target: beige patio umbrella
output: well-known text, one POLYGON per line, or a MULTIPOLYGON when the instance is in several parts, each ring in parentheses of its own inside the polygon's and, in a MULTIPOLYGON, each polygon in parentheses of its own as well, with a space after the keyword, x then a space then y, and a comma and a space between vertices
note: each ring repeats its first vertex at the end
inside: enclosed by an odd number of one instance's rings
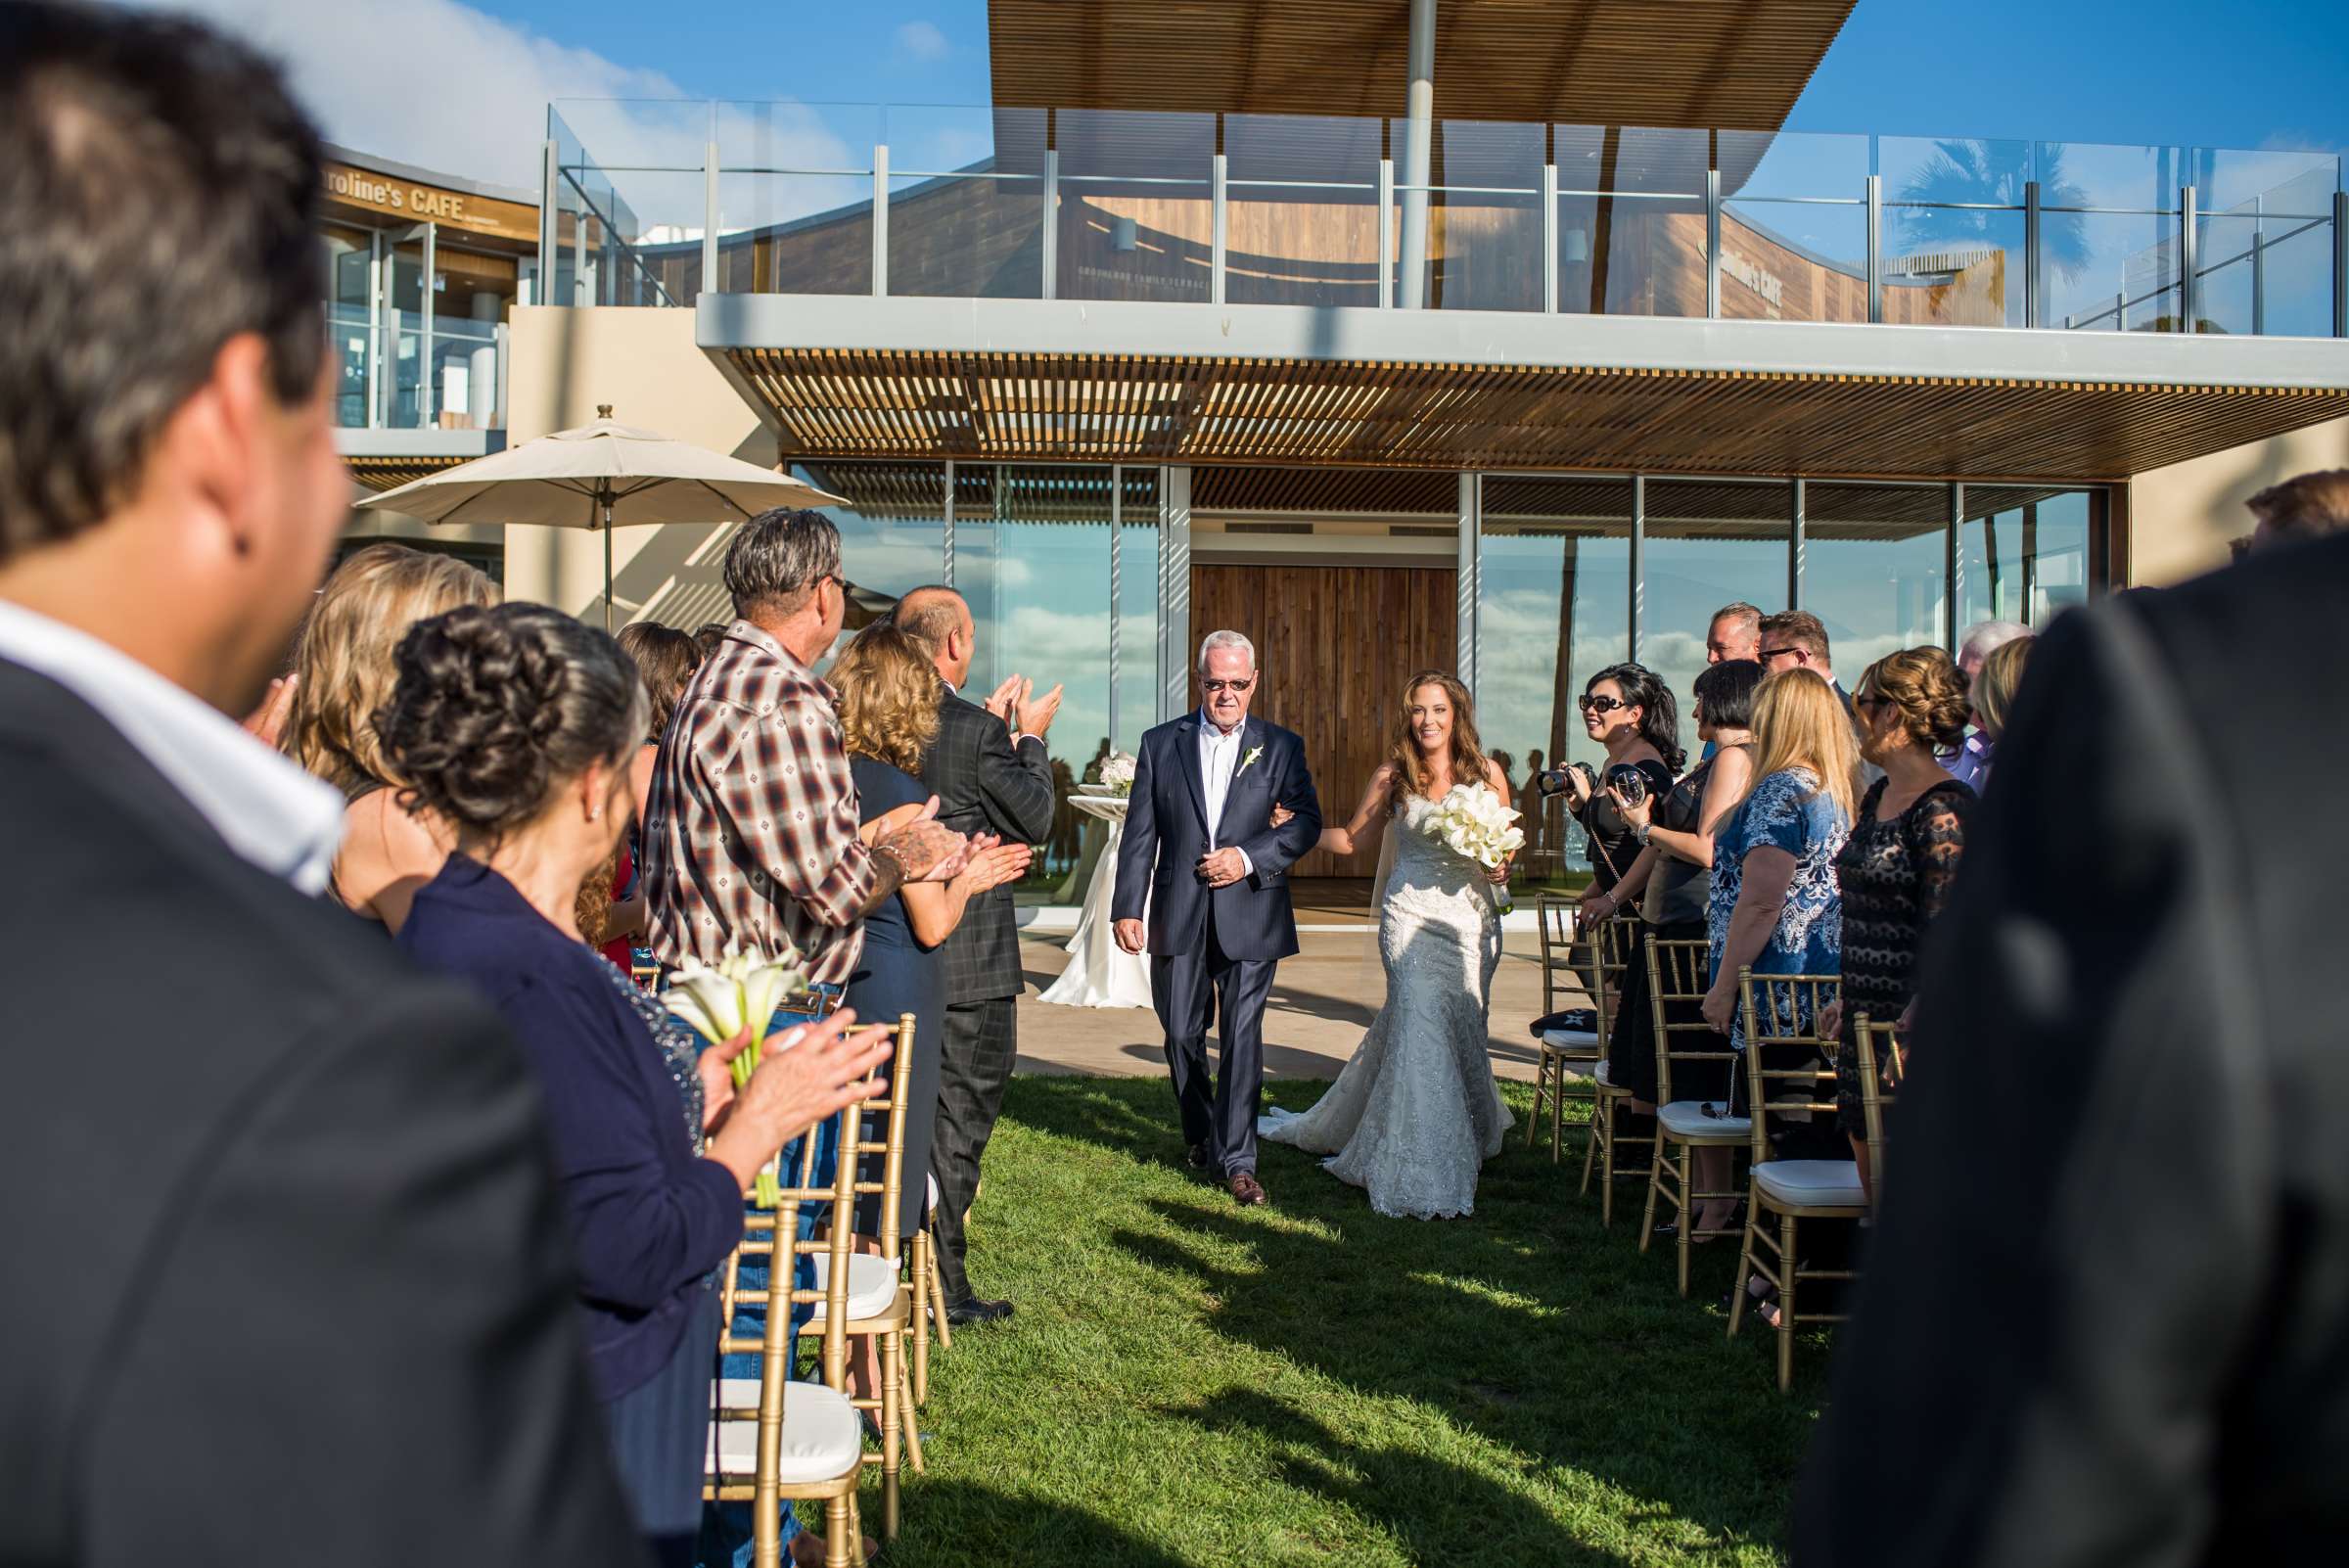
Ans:
POLYGON ((613 599, 612 528, 739 522, 774 507, 843 504, 841 498, 774 471, 614 421, 611 405, 599 405, 597 420, 485 456, 368 497, 359 508, 393 511, 430 524, 519 524, 588 529, 604 534, 605 620, 610 630, 613 599))

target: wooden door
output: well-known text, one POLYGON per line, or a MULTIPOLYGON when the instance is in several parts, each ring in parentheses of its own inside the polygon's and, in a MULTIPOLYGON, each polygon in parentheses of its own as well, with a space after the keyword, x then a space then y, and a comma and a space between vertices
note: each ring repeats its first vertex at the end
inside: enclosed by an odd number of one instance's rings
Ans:
MULTIPOLYGON (((1256 643, 1263 678, 1250 712, 1301 734, 1326 820, 1341 822, 1351 815, 1371 774, 1390 750, 1405 682, 1418 670, 1455 671, 1456 572, 1419 567, 1201 565, 1193 568, 1190 618, 1192 644, 1216 628, 1239 630, 1256 643)), ((1376 869, 1375 855, 1338 857, 1314 852, 1297 865, 1294 875, 1370 877, 1376 869)), ((1194 674, 1191 702, 1200 701, 1194 674)))

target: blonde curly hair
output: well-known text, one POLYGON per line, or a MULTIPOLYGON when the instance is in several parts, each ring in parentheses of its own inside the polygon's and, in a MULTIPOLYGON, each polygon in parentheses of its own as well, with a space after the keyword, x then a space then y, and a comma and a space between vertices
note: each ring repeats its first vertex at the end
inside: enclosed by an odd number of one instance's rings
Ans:
POLYGON ((294 661, 298 684, 280 747, 306 770, 352 797, 371 785, 405 787, 385 757, 372 718, 389 700, 396 680, 395 650, 404 633, 418 622, 462 606, 494 606, 503 598, 499 586, 479 569, 454 557, 423 552, 392 543, 373 543, 353 553, 330 576, 300 633, 294 661))
POLYGON ((920 643, 896 624, 884 620, 862 629, 835 661, 826 678, 840 693, 840 718, 846 751, 880 761, 916 776, 938 731, 942 690, 940 675, 920 643))

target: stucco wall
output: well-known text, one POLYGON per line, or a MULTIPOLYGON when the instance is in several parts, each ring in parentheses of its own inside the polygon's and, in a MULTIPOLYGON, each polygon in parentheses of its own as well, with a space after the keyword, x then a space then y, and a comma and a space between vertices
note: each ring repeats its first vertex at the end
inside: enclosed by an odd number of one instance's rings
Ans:
POLYGON ((2131 527, 2129 579, 2133 585, 2163 585, 2226 565, 2230 558, 2229 541, 2251 530, 2252 521, 2242 504, 2250 495, 2275 483, 2311 470, 2349 467, 2349 419, 2340 419, 2136 476, 2128 487, 2131 527))
MULTIPOLYGON (((751 407, 694 343, 694 311, 669 307, 539 308, 522 307, 513 311, 508 440, 512 445, 594 419, 598 404, 612 404, 615 419, 767 467, 776 461, 775 441, 751 407)), ((652 598, 656 618, 680 623, 704 619, 703 594, 679 594, 680 583, 713 575, 704 557, 714 528, 616 529, 613 537, 615 625, 626 623, 652 598)), ((603 620, 603 540, 592 530, 514 526, 506 530, 506 589, 509 597, 546 602, 597 624, 603 620)))

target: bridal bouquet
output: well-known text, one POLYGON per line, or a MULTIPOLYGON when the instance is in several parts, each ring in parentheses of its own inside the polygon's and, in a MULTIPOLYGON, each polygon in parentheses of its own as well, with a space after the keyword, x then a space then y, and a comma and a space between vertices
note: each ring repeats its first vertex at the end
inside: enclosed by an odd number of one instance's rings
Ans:
POLYGON ((1456 784, 1423 819, 1422 831, 1448 848, 1490 870, 1501 866, 1525 842, 1520 812, 1504 803, 1489 783, 1456 784))
POLYGON ((1136 776, 1137 760, 1130 754, 1120 752, 1112 755, 1101 763, 1098 781, 1112 788, 1118 797, 1128 797, 1136 776))
MULTIPOLYGON (((670 1012, 714 1044, 722 1044, 749 1028, 751 1042, 728 1065, 736 1090, 745 1087, 760 1060, 762 1043, 772 1016, 784 998, 806 991, 806 976, 798 952, 787 945, 781 957, 766 960, 741 952, 731 943, 715 966, 690 962, 676 972, 664 997, 670 1012)), ((762 1208, 779 1206, 779 1186, 773 1173, 762 1171, 758 1177, 756 1199, 762 1208)))

